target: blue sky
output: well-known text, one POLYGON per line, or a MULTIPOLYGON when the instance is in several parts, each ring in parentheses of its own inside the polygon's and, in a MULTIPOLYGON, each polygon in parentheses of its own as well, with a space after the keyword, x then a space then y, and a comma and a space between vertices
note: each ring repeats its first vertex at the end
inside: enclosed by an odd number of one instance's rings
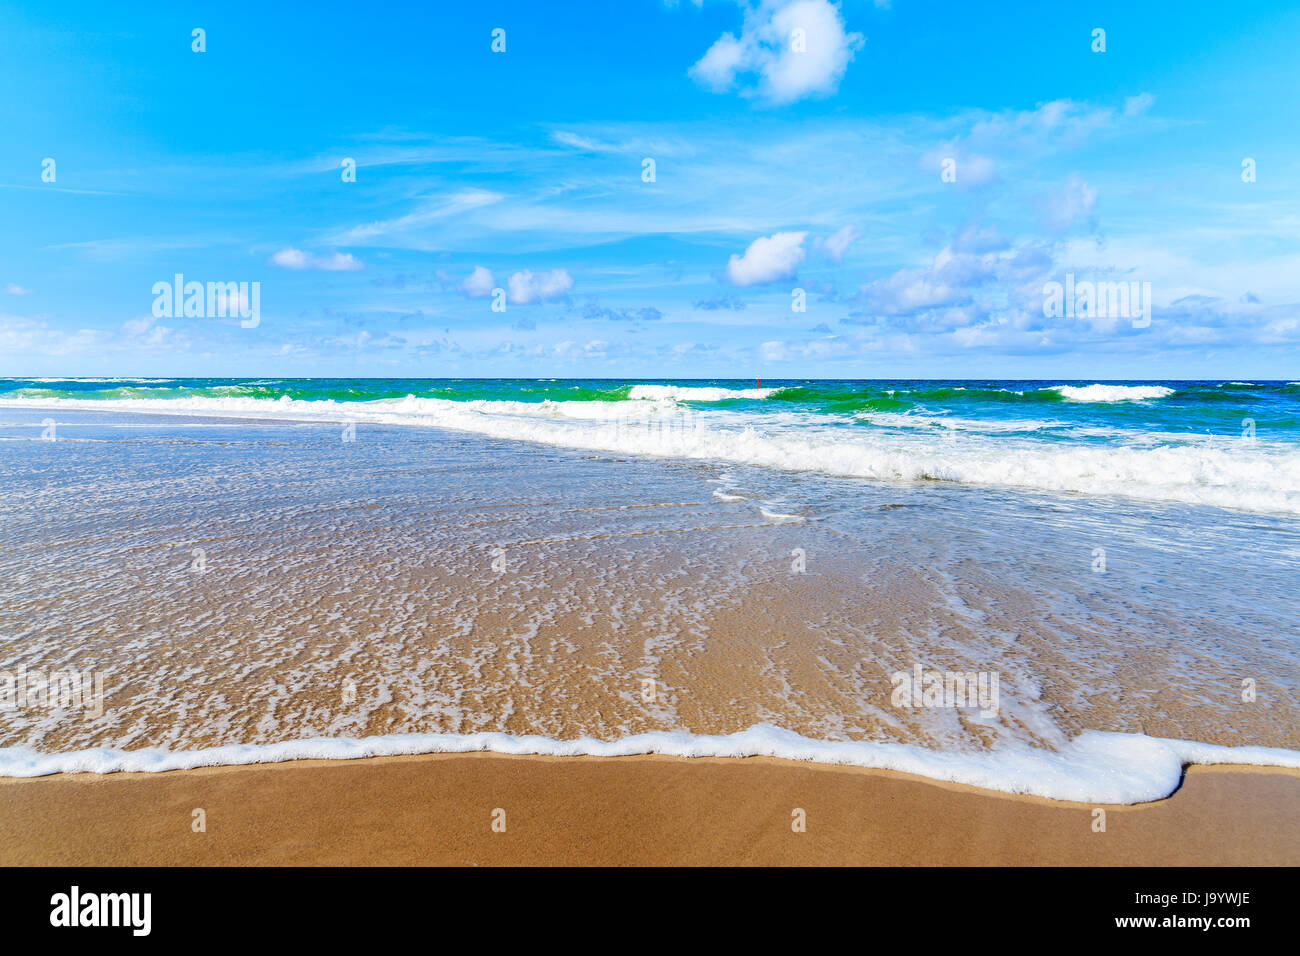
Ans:
POLYGON ((22 375, 1181 378, 1300 377, 1300 64, 1300 11, 1293 4, 969 3, 851 0, 622 0, 586 3, 199 5, 7 4, 0 21, 0 375, 22 375), (231 318, 154 317, 152 286, 178 273, 190 280, 260 282, 260 323, 253 329, 231 318), (1044 316, 1042 287, 1069 274, 1079 281, 1151 282, 1152 322, 1044 316), (792 290, 805 290, 806 312, 792 311, 792 290), (206 52, 192 51, 194 28, 205 30, 206 52), (1094 28, 1105 29, 1106 52, 1093 52, 1094 28), (356 182, 343 182, 344 159, 356 160, 356 182), (1255 160, 1256 182, 1242 182, 1244 159, 1255 160), (44 159, 55 159, 55 181, 41 181, 44 159), (505 30, 505 53, 491 51, 496 28, 505 30))

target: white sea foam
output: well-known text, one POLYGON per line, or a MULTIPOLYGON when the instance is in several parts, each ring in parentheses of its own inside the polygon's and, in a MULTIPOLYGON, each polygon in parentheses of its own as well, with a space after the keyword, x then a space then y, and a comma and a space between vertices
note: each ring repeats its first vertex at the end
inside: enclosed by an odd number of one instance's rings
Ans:
POLYGON ((264 744, 239 744, 199 750, 173 751, 157 748, 122 750, 103 748, 45 755, 24 747, 0 748, 0 776, 30 777, 61 773, 157 772, 200 767, 258 764, 300 759, 351 759, 384 755, 481 752, 560 755, 621 756, 656 753, 684 757, 729 757, 766 756, 821 763, 887 769, 994 790, 1088 803, 1130 804, 1162 799, 1177 789, 1185 764, 1235 764, 1300 768, 1300 752, 1259 746, 1231 747, 1121 733, 1086 731, 1057 752, 1023 745, 975 752, 933 750, 912 744, 816 740, 765 723, 727 736, 696 735, 682 732, 651 732, 605 742, 587 737, 565 741, 538 736, 514 736, 500 733, 387 735, 365 738, 319 738, 264 744))
POLYGON ((729 493, 725 492, 720 489, 713 490, 713 496, 725 502, 734 502, 746 500, 746 496, 742 495, 729 493))
POLYGON ((1134 386, 1096 384, 1087 386, 1055 386, 1046 390, 1059 392, 1062 396, 1071 401, 1105 403, 1124 401, 1142 401, 1166 397, 1175 391, 1171 388, 1160 386, 1134 386))
POLYGON ((729 389, 717 387, 695 387, 671 385, 655 385, 641 384, 632 387, 629 393, 629 399, 671 399, 680 401, 713 402, 731 399, 764 399, 779 391, 779 388, 729 389))
POLYGON ((781 415, 759 417, 705 409, 679 419, 672 399, 638 402, 570 402, 456 401, 414 397, 358 402, 292 400, 286 396, 276 400, 242 397, 88 400, 32 397, 0 400, 0 407, 66 408, 334 422, 351 421, 410 426, 431 426, 578 449, 726 462, 835 476, 902 482, 937 481, 1071 493, 1115 495, 1263 512, 1300 514, 1300 448, 1276 442, 1243 443, 1234 437, 1183 437, 1179 443, 1153 444, 1144 434, 1127 443, 1046 442, 993 435, 965 435, 953 442, 886 429, 807 426, 781 415))
POLYGON ((158 383, 178 381, 171 379, 116 377, 88 378, 24 378, 17 377, 3 379, 10 381, 27 381, 45 383, 110 383, 133 382, 158 383))

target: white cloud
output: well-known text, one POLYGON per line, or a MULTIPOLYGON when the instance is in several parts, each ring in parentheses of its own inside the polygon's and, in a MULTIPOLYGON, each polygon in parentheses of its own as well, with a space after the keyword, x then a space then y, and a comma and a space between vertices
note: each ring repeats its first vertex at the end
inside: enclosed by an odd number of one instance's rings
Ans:
POLYGON ((1006 111, 988 115, 972 126, 967 139, 976 149, 1008 152, 1037 152, 1047 147, 1072 145, 1082 142, 1095 132, 1118 130, 1122 119, 1133 119, 1145 113, 1154 100, 1148 93, 1126 98, 1123 110, 1064 99, 1041 103, 1031 110, 1006 111))
POLYGON ((562 145, 586 152, 608 153, 617 151, 618 147, 591 137, 584 136, 563 130, 554 130, 551 135, 552 140, 562 145))
POLYGON ((954 181, 960 187, 976 187, 989 184, 997 178, 997 169, 995 161, 988 156, 970 151, 964 142, 957 140, 949 140, 922 156, 922 166, 938 180, 950 160, 954 181))
POLYGON ((747 46, 728 32, 719 37, 711 46, 702 58, 691 67, 688 73, 698 83, 708 87, 715 92, 723 92, 730 88, 735 79, 736 73, 744 68, 747 58, 747 46))
POLYGON ((91 353, 101 354, 112 339, 112 334, 105 331, 84 328, 68 331, 52 328, 43 320, 0 313, 0 355, 10 356, 25 353, 36 355, 56 356, 91 353))
POLYGON ((834 94, 851 60, 864 41, 862 34, 846 32, 838 4, 826 0, 764 0, 746 11, 740 37, 725 32, 687 72, 695 81, 718 93, 732 88, 741 76, 754 76, 756 85, 742 87, 744 95, 757 95, 772 103, 784 104, 810 96, 834 94))
POLYGON ((1154 102, 1154 95, 1145 92, 1135 96, 1125 98, 1124 116, 1128 117, 1137 116, 1146 112, 1154 102))
POLYGON ((1061 189, 1047 197, 1042 203, 1044 225, 1053 231, 1062 232, 1070 228, 1078 219, 1090 216, 1095 206, 1098 196, 1098 191, 1081 178, 1077 173, 1073 173, 1061 189))
POLYGON ((968 323, 983 310, 972 308, 977 294, 987 287, 1001 288, 1009 297, 1038 281, 1052 268, 1052 260, 1043 247, 1029 245, 1013 248, 994 231, 973 225, 963 230, 954 241, 936 254, 930 267, 904 269, 861 286, 858 296, 866 317, 895 316, 917 317, 927 327, 949 327, 968 323))
POLYGON ((829 261, 836 264, 841 262, 844 254, 848 248, 860 235, 857 229, 850 225, 840 229, 824 240, 822 245, 824 253, 829 261))
POLYGON ((515 304, 530 304, 536 302, 543 302, 563 298, 575 283, 566 270, 558 269, 536 274, 526 269, 511 275, 508 281, 509 300, 515 304))
POLYGON ((469 212, 501 202, 505 198, 502 194, 475 188, 469 188, 445 195, 425 199, 414 212, 394 219, 378 221, 341 231, 328 241, 341 245, 366 245, 379 238, 392 235, 404 235, 448 219, 462 217, 469 212))
POLYGON ((463 294, 472 299, 483 298, 491 294, 491 290, 495 287, 495 279, 493 273, 485 267, 476 265, 473 270, 460 284, 459 288, 463 294))
POLYGON ((183 334, 179 334, 171 327, 156 324, 155 318, 150 314, 124 322, 122 328, 131 338, 129 344, 130 348, 155 347, 170 345, 178 349, 187 349, 191 341, 183 334))
POLYGON ((355 271, 363 269, 363 263, 351 254, 335 252, 325 256, 316 256, 291 247, 287 247, 273 254, 269 261, 274 265, 294 270, 355 271))
POLYGON ((785 343, 778 341, 766 341, 760 347, 760 353, 762 358, 767 361, 778 361, 783 360, 787 354, 785 343))
POLYGON ((770 283, 793 276, 806 255, 802 244, 807 235, 806 231, 793 232, 779 232, 769 237, 761 237, 753 241, 742 256, 732 255, 726 269, 726 277, 733 285, 742 286, 770 283))
POLYGON ((5 286, 5 293, 12 295, 27 295, 32 294, 32 290, 20 286, 11 282, 5 286))

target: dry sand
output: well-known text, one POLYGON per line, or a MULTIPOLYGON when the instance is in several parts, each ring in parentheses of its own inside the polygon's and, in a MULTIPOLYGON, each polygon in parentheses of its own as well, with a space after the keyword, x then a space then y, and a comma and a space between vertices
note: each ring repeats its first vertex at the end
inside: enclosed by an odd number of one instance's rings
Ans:
POLYGON ((1246 767, 1190 767, 1182 788, 1166 800, 1130 807, 1106 806, 1106 831, 1094 832, 1093 806, 981 791, 892 772, 814 765, 764 758, 729 759, 661 757, 576 758, 457 754, 288 763, 148 774, 74 775, 0 780, 0 863, 97 865, 364 864, 538 865, 551 864, 1222 865, 1300 865, 1300 772, 1246 767), (806 833, 792 831, 794 808, 806 811, 806 833), (206 832, 192 831, 195 807, 206 813, 206 832), (505 832, 493 832, 493 813, 505 810, 505 832))

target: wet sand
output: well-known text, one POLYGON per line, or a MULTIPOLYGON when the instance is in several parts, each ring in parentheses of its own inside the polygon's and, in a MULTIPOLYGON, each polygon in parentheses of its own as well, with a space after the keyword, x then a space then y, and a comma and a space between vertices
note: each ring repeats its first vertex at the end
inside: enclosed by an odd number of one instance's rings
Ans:
POLYGON ((0 710, 0 745, 57 754, 92 748, 180 750, 312 738, 485 731, 608 740, 654 731, 729 735, 767 722, 814 739, 905 743, 978 752, 1021 743, 1057 750, 1088 729, 1239 746, 1254 744, 1300 750, 1293 586, 1300 549, 1290 526, 1260 531, 1257 518, 958 488, 845 481, 696 462, 597 455, 430 429, 368 426, 346 444, 335 425, 81 411, 62 424, 59 442, 0 441, 6 496, 0 547, 0 673, 74 671, 103 678, 102 714, 32 704, 0 710), (926 670, 997 675, 1001 693, 994 717, 975 707, 907 707, 894 704, 892 674, 926 670), (788 523, 763 517, 764 508, 806 519, 788 523), (1107 554, 1107 573, 1093 571, 1095 547, 1107 554))
POLYGON ((693 865, 1300 865, 1300 771, 1242 767, 1190 767, 1182 787, 1167 799, 1149 804, 1104 807, 1106 832, 1094 832, 1094 806, 988 792, 887 771, 815 765, 766 758, 724 759, 653 756, 604 758, 448 754, 213 768, 152 774, 72 775, 0 780, 0 864, 71 865, 693 865), (806 812, 806 832, 792 829, 796 808, 806 812), (195 810, 204 810, 206 832, 194 832, 195 810))

